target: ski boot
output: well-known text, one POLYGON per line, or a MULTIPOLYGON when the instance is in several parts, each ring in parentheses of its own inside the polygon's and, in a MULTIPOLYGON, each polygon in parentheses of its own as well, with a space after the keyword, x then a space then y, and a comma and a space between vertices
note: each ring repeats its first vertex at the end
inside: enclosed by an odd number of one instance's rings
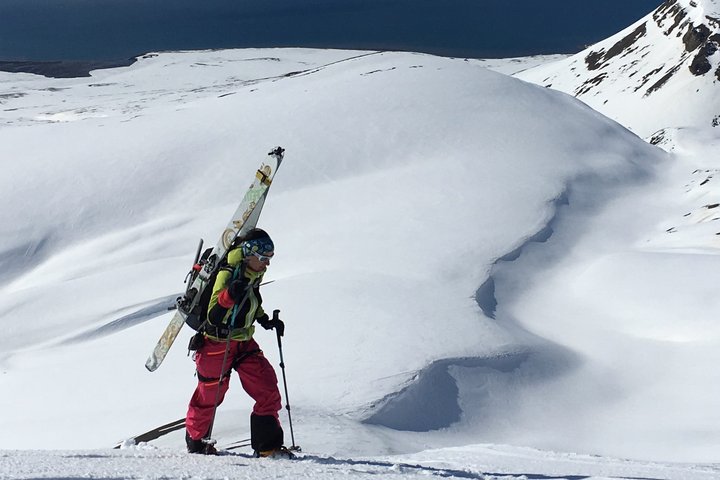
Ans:
POLYGON ((287 459, 292 459, 296 457, 288 448, 284 446, 279 447, 274 449, 263 451, 255 451, 255 456, 258 458, 287 459))
POLYGON ((192 439, 186 431, 186 442, 188 453, 202 454, 209 455, 217 455, 217 450, 214 445, 214 442, 210 442, 204 439, 196 440, 192 439))

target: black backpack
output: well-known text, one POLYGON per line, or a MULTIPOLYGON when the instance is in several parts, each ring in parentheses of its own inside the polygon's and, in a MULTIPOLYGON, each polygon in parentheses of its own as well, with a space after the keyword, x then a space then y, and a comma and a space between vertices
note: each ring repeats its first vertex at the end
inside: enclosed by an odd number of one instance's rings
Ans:
MULTIPOLYGON (((209 278, 207 284, 202 292, 199 300, 192 310, 187 315, 184 322, 195 331, 202 332, 207 320, 208 309, 211 296, 218 273, 223 270, 234 270, 224 260, 213 272, 209 278)), ((201 268, 207 263, 213 248, 208 248, 203 253, 198 262, 197 266, 201 268)), ((191 285, 197 274, 196 272, 189 281, 191 285)))

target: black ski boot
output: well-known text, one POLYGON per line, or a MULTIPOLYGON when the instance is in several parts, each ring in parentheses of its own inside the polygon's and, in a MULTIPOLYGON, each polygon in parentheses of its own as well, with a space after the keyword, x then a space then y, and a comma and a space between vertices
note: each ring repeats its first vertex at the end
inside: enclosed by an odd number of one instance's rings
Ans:
POLYGON ((291 459, 295 458, 295 454, 293 454, 286 446, 282 446, 271 450, 261 451, 255 451, 255 457, 260 458, 286 459, 291 459))
POLYGON ((185 436, 188 453, 192 453, 210 455, 216 455, 217 451, 213 444, 207 442, 202 439, 198 440, 192 439, 187 431, 185 436))

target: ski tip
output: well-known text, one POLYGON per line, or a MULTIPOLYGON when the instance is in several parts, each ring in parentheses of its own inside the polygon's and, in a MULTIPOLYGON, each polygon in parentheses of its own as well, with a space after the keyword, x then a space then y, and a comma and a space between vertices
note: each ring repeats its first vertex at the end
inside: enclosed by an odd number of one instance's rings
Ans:
POLYGON ((268 153, 269 156, 275 156, 279 163, 283 158, 284 156, 285 149, 279 146, 277 146, 268 153))
POLYGON ((145 368, 150 372, 154 372, 157 368, 159 366, 149 360, 145 363, 145 368))
POLYGON ((137 443, 134 438, 129 438, 118 443, 112 448, 115 449, 125 449, 133 447, 137 445, 137 443))

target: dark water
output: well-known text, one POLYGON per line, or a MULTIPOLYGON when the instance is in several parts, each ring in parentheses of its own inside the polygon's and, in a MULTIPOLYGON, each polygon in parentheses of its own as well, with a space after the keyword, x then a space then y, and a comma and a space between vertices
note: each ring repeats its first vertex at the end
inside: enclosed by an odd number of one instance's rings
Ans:
POLYGON ((188 49, 289 46, 331 48, 405 50, 460 57, 493 58, 537 54, 575 52, 618 31, 659 6, 660 0, 121 0, 0 0, 0 60, 27 61, 66 60, 93 61, 119 61, 150 51, 188 49))

